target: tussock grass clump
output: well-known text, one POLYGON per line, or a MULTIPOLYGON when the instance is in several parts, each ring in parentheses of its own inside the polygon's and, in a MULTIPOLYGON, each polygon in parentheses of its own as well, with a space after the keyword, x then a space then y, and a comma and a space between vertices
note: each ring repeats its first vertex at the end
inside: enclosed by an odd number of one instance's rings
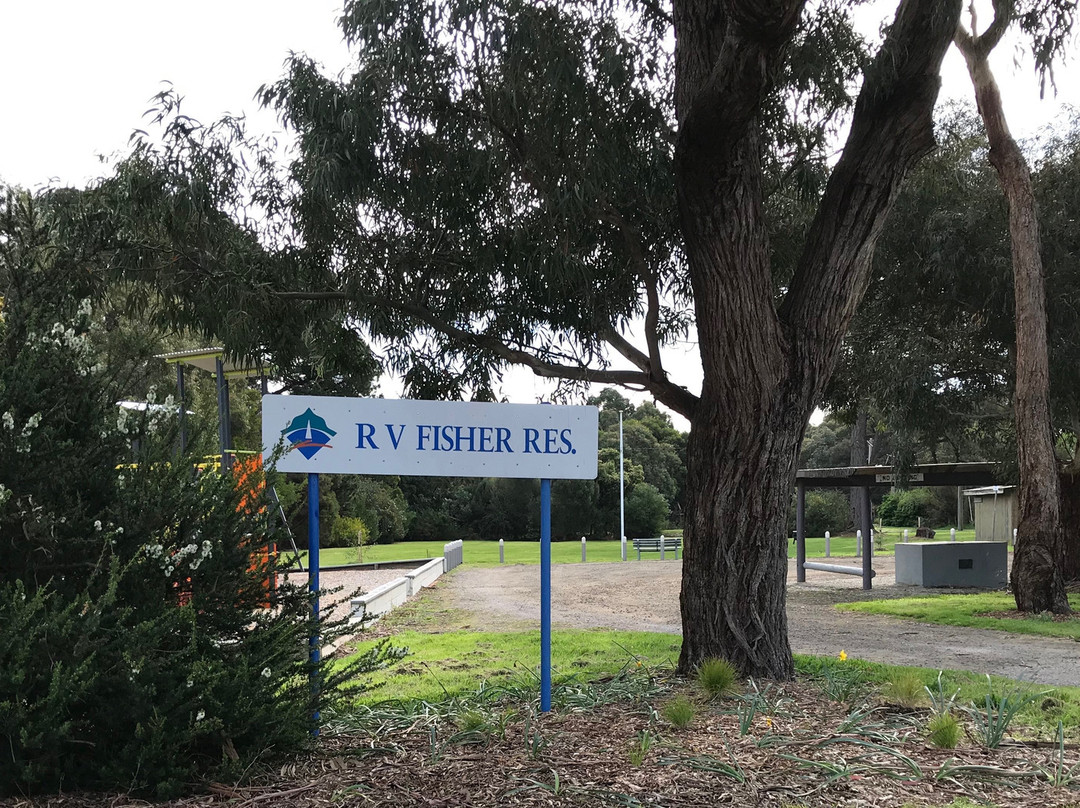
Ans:
POLYGON ((889 676, 882 689, 882 696, 888 703, 907 708, 917 707, 925 703, 927 696, 925 686, 921 677, 911 672, 899 671, 889 676))
POLYGON ((928 740, 934 746, 944 749, 954 749, 958 744, 961 733, 961 725, 956 716, 951 713, 940 713, 933 716, 927 724, 928 740))
POLYGON ((738 681, 738 674, 734 666, 726 660, 718 658, 711 658, 702 662, 697 669, 697 678, 699 684, 710 699, 718 699, 734 694, 738 681))
POLYGON ((696 711, 695 706, 691 700, 684 695, 679 695, 666 703, 662 709, 662 715, 674 728, 681 729, 688 727, 694 719, 696 711))

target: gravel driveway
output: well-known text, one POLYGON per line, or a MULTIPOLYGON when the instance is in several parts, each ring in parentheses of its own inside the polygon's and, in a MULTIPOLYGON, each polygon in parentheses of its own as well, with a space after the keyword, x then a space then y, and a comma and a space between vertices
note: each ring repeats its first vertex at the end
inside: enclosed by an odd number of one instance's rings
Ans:
MULTIPOLYGON (((844 649, 850 656, 879 662, 990 673, 1039 684, 1080 686, 1080 646, 1074 641, 978 629, 952 627, 842 611, 832 608, 833 603, 871 598, 899 597, 943 591, 895 585, 892 557, 875 558, 875 589, 864 593, 859 578, 807 570, 807 583, 796 584, 794 561, 789 566, 788 608, 790 640, 794 652, 833 655, 844 649)), ((564 564, 552 566, 553 625, 580 628, 591 627, 680 633, 678 596, 682 561, 564 564)), ((444 579, 447 599, 453 606, 471 614, 473 628, 498 630, 538 625, 539 569, 535 566, 516 565, 495 568, 461 569, 444 579)), ((858 563, 853 559, 834 559, 839 563, 858 563)))

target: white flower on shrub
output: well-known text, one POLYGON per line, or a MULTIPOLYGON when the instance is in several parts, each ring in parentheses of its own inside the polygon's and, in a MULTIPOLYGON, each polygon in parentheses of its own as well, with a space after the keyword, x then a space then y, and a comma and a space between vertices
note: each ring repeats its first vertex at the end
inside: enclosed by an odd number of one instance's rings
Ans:
POLYGON ((15 423, 13 414, 10 410, 3 413, 1 418, 4 428, 9 431, 13 431, 15 423))
POLYGON ((263 667, 265 668, 261 671, 261 675, 265 678, 270 678, 271 676, 271 671, 269 667, 263 667))
POLYGON ((95 532, 100 532, 102 529, 102 524, 100 520, 95 520, 94 525, 95 532))
POLYGON ((204 719, 206 714, 204 710, 200 709, 196 715, 195 720, 196 722, 200 722, 204 719))

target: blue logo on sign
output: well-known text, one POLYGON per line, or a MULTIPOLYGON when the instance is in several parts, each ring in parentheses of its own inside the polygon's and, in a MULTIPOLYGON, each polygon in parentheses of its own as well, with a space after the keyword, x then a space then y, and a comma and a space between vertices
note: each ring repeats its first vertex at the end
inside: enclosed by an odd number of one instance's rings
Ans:
POLYGON ((324 419, 315 414, 309 407, 305 412, 293 419, 285 429, 283 433, 290 443, 293 449, 298 450, 306 459, 310 459, 319 451, 324 448, 333 448, 328 441, 337 433, 328 426, 324 419))

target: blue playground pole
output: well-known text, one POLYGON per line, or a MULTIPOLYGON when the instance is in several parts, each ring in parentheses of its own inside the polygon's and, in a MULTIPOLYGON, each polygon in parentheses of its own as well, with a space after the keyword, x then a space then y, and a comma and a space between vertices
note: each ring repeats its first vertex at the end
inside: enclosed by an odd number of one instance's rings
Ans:
MULTIPOLYGON (((308 566, 309 578, 309 590, 314 594, 313 607, 313 618, 318 622, 320 605, 318 596, 319 586, 319 529, 320 521, 319 498, 319 474, 308 474, 308 495, 309 499, 308 514, 309 554, 308 566)), ((316 707, 313 717, 312 735, 319 736, 320 713, 318 707, 319 683, 317 670, 313 668, 311 674, 311 685, 316 701, 316 707)), ((310 660, 313 666, 320 662, 320 641, 317 624, 309 640, 310 660)))
POLYGON ((551 480, 544 478, 541 482, 541 520, 540 524, 541 544, 540 572, 541 576, 541 661, 540 665, 541 685, 541 712, 551 711, 551 480))

